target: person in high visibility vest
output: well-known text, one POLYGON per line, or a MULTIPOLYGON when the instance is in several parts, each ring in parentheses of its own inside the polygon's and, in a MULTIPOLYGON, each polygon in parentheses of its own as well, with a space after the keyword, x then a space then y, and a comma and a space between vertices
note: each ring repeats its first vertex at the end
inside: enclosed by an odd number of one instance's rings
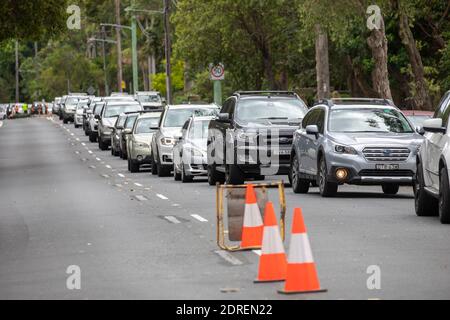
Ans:
POLYGON ((29 114, 28 113, 28 104, 25 103, 22 108, 25 115, 29 114))

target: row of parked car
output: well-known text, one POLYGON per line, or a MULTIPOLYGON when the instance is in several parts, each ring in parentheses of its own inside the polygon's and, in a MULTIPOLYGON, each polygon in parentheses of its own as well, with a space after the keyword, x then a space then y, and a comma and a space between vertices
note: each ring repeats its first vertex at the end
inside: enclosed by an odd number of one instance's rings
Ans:
MULTIPOLYGON (((207 176, 210 186, 218 183, 241 184, 250 179, 263 180, 266 175, 288 175, 294 193, 307 193, 311 187, 318 187, 322 197, 335 196, 340 185, 379 185, 386 195, 398 194, 400 186, 410 186, 414 188, 417 215, 422 216, 439 215, 442 223, 450 223, 450 194, 448 169, 450 156, 448 121, 450 113, 450 93, 446 94, 434 115, 414 111, 402 112, 388 99, 335 99, 319 101, 310 108, 295 92, 272 91, 260 92, 237 92, 227 99, 221 108, 214 104, 190 104, 144 107, 135 96, 115 95, 108 97, 68 97, 66 103, 79 99, 74 108, 74 127, 82 127, 92 142, 97 142, 101 150, 111 149, 111 154, 126 159, 130 172, 138 172, 141 167, 148 166, 153 174, 161 177, 173 175, 174 179, 186 183, 191 181, 197 176, 207 176)), ((68 106, 60 102, 60 108, 67 110, 68 106)))

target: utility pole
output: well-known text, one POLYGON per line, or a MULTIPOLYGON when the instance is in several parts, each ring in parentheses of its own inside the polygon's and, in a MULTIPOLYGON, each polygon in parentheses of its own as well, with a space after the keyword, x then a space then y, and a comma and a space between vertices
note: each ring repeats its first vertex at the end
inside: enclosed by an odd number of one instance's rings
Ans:
MULTIPOLYGON (((121 30, 118 26, 116 29, 117 45, 117 74, 118 88, 118 92, 123 92, 122 87, 123 76, 122 75, 122 58, 121 37, 121 30)), ((121 24, 120 11, 120 5, 121 1, 119 0, 115 0, 116 20, 116 24, 119 25, 121 24)))
POLYGON ((17 39, 15 42, 15 97, 16 103, 18 103, 20 99, 19 90, 19 45, 17 39))
POLYGON ((106 61, 106 53, 105 46, 106 34, 105 29, 106 28, 102 27, 102 39, 103 37, 102 46, 103 63, 104 75, 104 82, 105 96, 109 96, 109 91, 107 78, 106 61))
MULTIPOLYGON (((136 92, 139 90, 138 81, 138 67, 137 46, 137 32, 136 15, 132 13, 131 22, 132 44, 132 60, 133 82, 133 91, 136 92)), ((134 7, 136 1, 132 0, 132 4, 131 2, 132 7, 134 7)))
POLYGON ((172 97, 171 64, 171 51, 170 28, 170 20, 169 22, 170 14, 170 4, 169 0, 164 0, 164 19, 165 41, 165 47, 166 69, 166 80, 167 104, 172 104, 172 97))

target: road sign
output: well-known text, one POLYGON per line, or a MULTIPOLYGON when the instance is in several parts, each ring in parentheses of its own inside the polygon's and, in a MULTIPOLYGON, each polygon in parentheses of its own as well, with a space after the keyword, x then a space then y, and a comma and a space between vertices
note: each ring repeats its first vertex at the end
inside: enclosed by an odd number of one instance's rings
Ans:
POLYGON ((225 72, 224 65, 220 63, 216 65, 210 64, 209 70, 210 68, 210 79, 214 81, 221 81, 225 79, 224 74, 225 72))
POLYGON ((123 88, 121 89, 126 89, 126 85, 125 81, 122 81, 121 87, 123 88))

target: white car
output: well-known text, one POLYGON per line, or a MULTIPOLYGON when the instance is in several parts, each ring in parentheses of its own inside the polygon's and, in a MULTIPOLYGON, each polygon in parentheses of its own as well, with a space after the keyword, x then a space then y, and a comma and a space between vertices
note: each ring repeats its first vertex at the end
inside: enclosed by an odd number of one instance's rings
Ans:
POLYGON ((439 215, 440 219, 443 224, 450 224, 450 185, 449 178, 450 158, 450 129, 449 125, 450 105, 450 91, 445 94, 441 101, 437 110, 433 118, 425 121, 423 127, 425 139, 418 155, 417 164, 417 174, 414 188, 415 192, 415 208, 418 216, 435 216, 439 215))

